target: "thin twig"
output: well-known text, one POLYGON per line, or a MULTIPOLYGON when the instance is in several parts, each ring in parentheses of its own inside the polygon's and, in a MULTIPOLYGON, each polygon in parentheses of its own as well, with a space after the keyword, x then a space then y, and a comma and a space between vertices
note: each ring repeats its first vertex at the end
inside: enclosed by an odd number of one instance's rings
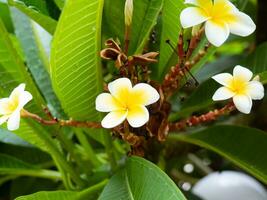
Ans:
POLYGON ((234 102, 232 102, 223 107, 224 108, 214 110, 200 116, 193 116, 185 120, 182 120, 178 122, 169 124, 170 131, 176 131, 183 130, 187 127, 197 126, 198 125, 204 123, 210 122, 215 120, 221 116, 226 115, 235 110, 236 109, 233 103, 234 102))
POLYGON ((21 114, 21 116, 25 118, 29 118, 33 119, 38 122, 42 124, 50 126, 53 125, 67 126, 76 127, 93 128, 102 128, 101 124, 98 122, 83 122, 72 120, 73 119, 67 120, 62 120, 55 118, 48 120, 44 119, 41 117, 35 114, 29 112, 25 110, 23 110, 21 114))

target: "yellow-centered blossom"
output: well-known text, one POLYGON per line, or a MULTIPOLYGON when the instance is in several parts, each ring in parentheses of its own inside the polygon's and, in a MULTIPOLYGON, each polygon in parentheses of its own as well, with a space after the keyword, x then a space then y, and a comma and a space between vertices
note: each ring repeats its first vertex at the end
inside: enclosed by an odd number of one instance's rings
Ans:
POLYGON ((108 88, 110 93, 103 93, 99 95, 96 99, 96 110, 103 112, 109 112, 102 121, 101 123, 104 128, 112 128, 117 126, 126 120, 129 122, 130 126, 135 127, 140 127, 147 123, 149 119, 149 112, 145 106, 152 104, 159 100, 159 94, 156 89, 149 85, 144 83, 136 84, 133 88, 131 81, 127 78, 120 78, 108 84, 108 88))
POLYGON ((264 96, 264 89, 263 85, 259 81, 257 75, 252 81, 253 74, 250 70, 241 66, 236 66, 233 71, 233 75, 232 75, 228 73, 223 73, 213 76, 212 78, 223 86, 218 89, 213 96, 213 100, 216 101, 224 100, 232 98, 235 105, 238 110, 243 113, 248 114, 250 113, 252 106, 252 100, 259 100, 263 98, 264 96))
POLYGON ((21 112, 22 111, 24 106, 31 100, 32 100, 32 96, 29 92, 25 91, 25 84, 20 84, 19 86, 14 89, 9 97, 0 99, 0 116, 1 114, 0 121, 0 125, 1 125, 6 122, 7 122, 7 128, 12 131, 17 129, 19 128, 21 112))
POLYGON ((205 33, 207 38, 209 42, 215 46, 219 46, 223 44, 227 39, 230 33, 241 36, 247 36, 254 32, 256 28, 256 26, 250 17, 244 13, 239 11, 229 0, 185 0, 185 4, 192 4, 194 7, 187 7, 181 12, 180 19, 183 28, 187 28, 196 26, 205 22, 205 33))

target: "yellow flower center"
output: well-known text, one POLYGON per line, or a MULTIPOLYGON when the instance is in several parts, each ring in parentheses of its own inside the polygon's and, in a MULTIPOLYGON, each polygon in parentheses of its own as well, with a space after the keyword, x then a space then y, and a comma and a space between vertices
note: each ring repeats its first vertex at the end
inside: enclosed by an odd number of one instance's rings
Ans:
POLYGON ((236 21, 236 18, 232 11, 233 9, 231 6, 224 2, 219 2, 215 4, 207 4, 203 6, 204 12, 205 10, 205 15, 211 20, 214 22, 219 24, 219 25, 224 22, 231 22, 236 21))
POLYGON ((233 81, 232 79, 228 86, 230 90, 234 92, 235 94, 240 95, 245 94, 247 93, 248 83, 249 82, 245 81, 242 77, 235 77, 234 79, 233 77, 233 81))
POLYGON ((6 109, 7 114, 11 114, 12 113, 16 110, 19 105, 19 95, 15 94, 9 101, 6 105, 5 111, 6 109))

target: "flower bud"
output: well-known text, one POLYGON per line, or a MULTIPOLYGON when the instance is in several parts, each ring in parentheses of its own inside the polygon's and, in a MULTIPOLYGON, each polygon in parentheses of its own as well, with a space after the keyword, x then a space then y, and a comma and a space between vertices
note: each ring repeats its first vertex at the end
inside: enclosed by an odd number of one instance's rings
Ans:
POLYGON ((126 26, 130 26, 132 22, 133 10, 133 0, 126 0, 125 4, 125 8, 124 12, 125 16, 125 24, 126 26))

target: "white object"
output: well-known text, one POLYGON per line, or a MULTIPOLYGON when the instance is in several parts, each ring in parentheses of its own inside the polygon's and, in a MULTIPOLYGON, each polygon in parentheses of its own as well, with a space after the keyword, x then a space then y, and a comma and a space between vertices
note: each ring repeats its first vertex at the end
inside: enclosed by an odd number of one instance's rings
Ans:
POLYGON ((213 173, 207 176, 202 179, 194 186, 192 190, 194 194, 198 196, 204 200, 267 200, 267 193, 263 186, 253 178, 245 174, 239 172, 231 171, 225 171, 220 173, 218 172, 213 173))
POLYGON ((249 114, 251 110, 252 106, 252 100, 261 100, 264 96, 264 88, 261 82, 258 81, 259 78, 257 76, 252 80, 253 73, 248 69, 238 65, 233 69, 233 75, 227 73, 223 73, 213 76, 212 78, 223 86, 218 89, 212 97, 214 101, 219 101, 228 99, 233 98, 233 101, 237 109, 242 113, 249 114))

